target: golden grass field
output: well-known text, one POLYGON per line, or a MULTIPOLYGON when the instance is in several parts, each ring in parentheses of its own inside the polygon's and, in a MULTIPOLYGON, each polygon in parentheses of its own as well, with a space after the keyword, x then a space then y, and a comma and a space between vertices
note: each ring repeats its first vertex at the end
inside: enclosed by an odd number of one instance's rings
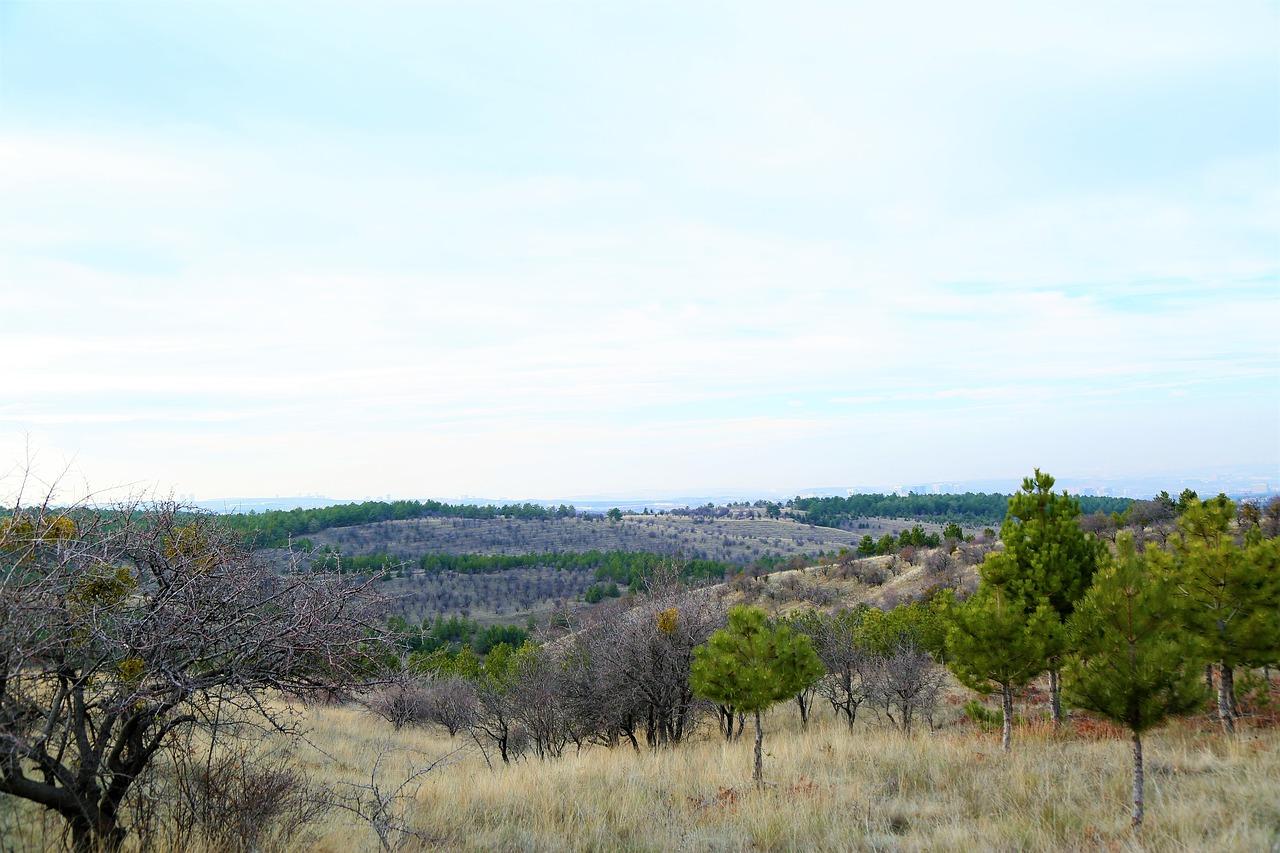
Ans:
MULTIPOLYGON (((1129 831, 1130 745, 1127 739, 1056 736, 1046 727, 1019 730, 1012 755, 1002 755, 996 736, 978 732, 965 723, 906 736, 880 724, 861 725, 852 733, 825 713, 802 732, 792 706, 778 706, 766 721, 765 788, 757 790, 751 783, 751 737, 727 745, 711 730, 698 742, 656 753, 594 748, 550 764, 531 760, 491 771, 472 753, 426 777, 411 810, 413 826, 437 839, 440 847, 464 850, 882 850, 886 851, 1071 850, 1267 851, 1280 848, 1280 739, 1274 730, 1248 730, 1230 739, 1207 727, 1177 724, 1151 736, 1148 745, 1148 819, 1139 839, 1129 831)), ((313 715, 314 739, 341 761, 342 772, 357 774, 370 765, 392 732, 348 709, 323 709, 313 715)), ((361 831, 333 824, 314 849, 341 851, 361 846, 361 831)), ((418 731, 400 737, 429 756, 450 749, 449 739, 418 731)), ((389 779, 408 770, 411 753, 386 766, 389 779)))
MULTIPOLYGON (((997 735, 978 731, 950 704, 937 730, 902 734, 872 718, 850 732, 824 711, 802 732, 793 705, 783 704, 766 716, 764 788, 751 784, 751 733, 729 745, 707 727, 691 743, 654 753, 592 747, 550 763, 531 758, 491 769, 469 738, 420 729, 399 731, 355 706, 296 709, 310 736, 293 758, 314 780, 343 790, 372 780, 390 790, 419 768, 448 755, 441 765, 405 788, 391 811, 417 834, 399 836, 399 849, 486 851, 800 851, 1272 851, 1280 849, 1280 733, 1248 724, 1236 736, 1223 736, 1208 720, 1181 721, 1149 735, 1147 742, 1147 822, 1140 835, 1129 830, 1130 744, 1124 734, 1094 722, 1055 735, 1045 722, 1018 727, 1012 755, 1001 754, 997 735)), ((336 808, 289 839, 286 849, 341 852, 381 850, 370 824, 336 808)), ((10 834, 0 845, 5 850, 43 849, 57 844, 56 821, 41 834, 36 810, 4 804, 10 834)))

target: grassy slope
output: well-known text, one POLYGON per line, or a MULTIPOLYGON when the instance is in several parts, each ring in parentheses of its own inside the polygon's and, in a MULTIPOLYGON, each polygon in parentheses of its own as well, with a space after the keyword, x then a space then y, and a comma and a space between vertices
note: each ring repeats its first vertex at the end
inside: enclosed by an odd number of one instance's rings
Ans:
MULTIPOLYGON (((404 848, 479 851, 761 851, 765 850, 906 851, 1267 851, 1280 841, 1280 730, 1247 726, 1237 737, 1225 737, 1206 719, 1178 722, 1147 737, 1147 823, 1139 838, 1129 828, 1130 755, 1128 738, 1104 725, 1084 724, 1057 737, 1042 723, 1018 727, 1011 756, 1001 754, 997 735, 976 731, 952 704, 940 715, 938 731, 902 734, 864 714, 852 733, 823 710, 804 732, 791 705, 783 704, 766 716, 765 788, 751 785, 751 738, 726 745, 711 727, 681 747, 655 753, 594 747, 547 764, 532 758, 490 769, 471 741, 432 730, 399 731, 351 706, 298 710, 311 734, 295 759, 317 781, 342 790, 369 783, 376 762, 382 788, 394 788, 413 770, 452 752, 452 758, 408 788, 393 810, 424 838, 408 838, 404 848)), ((374 851, 380 848, 367 823, 334 809, 291 840, 289 851, 374 851)), ((37 809, 11 801, 1 803, 4 850, 23 851, 57 848, 57 821, 43 830, 37 809)))
MULTIPOLYGON (((1129 742, 1122 737, 1055 737, 1044 727, 1019 729, 1013 755, 1002 756, 996 736, 975 732, 953 709, 940 732, 904 735, 873 722, 849 732, 825 713, 803 732, 791 707, 782 705, 766 718, 766 787, 759 791, 750 784, 751 738, 727 745, 712 731, 690 745, 657 753, 593 748, 550 764, 529 760, 490 771, 473 748, 464 750, 454 763, 430 774, 405 812, 413 826, 453 850, 1061 850, 1234 851, 1270 849, 1280 831, 1280 743, 1276 730, 1252 731, 1232 740, 1195 724, 1179 724, 1150 736, 1148 744, 1148 823, 1138 844, 1128 829, 1129 742)), ((316 773, 347 774, 352 782, 368 781, 367 771, 386 742, 433 757, 465 743, 428 732, 396 733, 350 709, 320 709, 312 713, 315 742, 340 760, 340 767, 317 761, 316 773)), ((312 849, 372 849, 372 833, 335 814, 312 849)), ((411 751, 396 751, 383 765, 387 781, 399 781, 413 764, 411 751)))

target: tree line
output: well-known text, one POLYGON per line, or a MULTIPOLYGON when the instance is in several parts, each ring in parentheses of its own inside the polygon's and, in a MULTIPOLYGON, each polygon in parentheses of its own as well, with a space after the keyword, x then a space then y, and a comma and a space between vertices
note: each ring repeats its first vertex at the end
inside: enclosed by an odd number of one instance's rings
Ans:
POLYGON ((399 500, 390 502, 378 501, 335 505, 329 507, 226 514, 222 516, 225 524, 248 538, 256 548, 278 548, 287 546, 290 540, 332 528, 356 526, 381 522, 436 517, 479 519, 513 518, 541 520, 577 517, 578 511, 574 506, 562 504, 553 508, 529 502, 497 505, 448 504, 433 500, 399 500))
MULTIPOLYGON (((1002 494, 973 493, 928 495, 912 493, 905 495, 871 493, 850 495, 846 497, 795 497, 786 506, 804 515, 802 519, 814 525, 843 528, 860 518, 903 518, 977 524, 997 524, 1004 518, 1009 496, 1002 494)), ((1083 512, 1123 513, 1132 499, 1101 496, 1080 496, 1076 499, 1083 512)))

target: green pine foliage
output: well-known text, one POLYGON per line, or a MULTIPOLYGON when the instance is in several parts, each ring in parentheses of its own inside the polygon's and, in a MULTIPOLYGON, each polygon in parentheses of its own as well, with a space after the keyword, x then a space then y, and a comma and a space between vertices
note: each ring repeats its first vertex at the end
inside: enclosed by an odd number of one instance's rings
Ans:
POLYGON ((1237 510, 1234 503, 1222 496, 1202 502, 1191 496, 1178 522, 1179 533, 1172 540, 1174 560, 1168 571, 1183 602, 1185 628, 1199 637, 1209 658, 1221 667, 1218 704, 1220 720, 1228 731, 1234 730, 1233 669, 1275 665, 1280 659, 1280 546, 1275 539, 1265 539, 1255 527, 1245 538, 1243 548, 1236 540, 1231 527, 1237 510))
POLYGON ((1048 647, 1057 643, 1061 627, 1056 615, 1045 602, 1030 610, 1028 603, 997 585, 983 582, 975 594, 962 603, 944 599, 940 607, 946 630, 947 666, 963 684, 985 695, 999 689, 1002 696, 1004 723, 1002 745, 1007 752, 1011 748, 1012 704, 1013 691, 1025 685, 1043 671, 1048 647))
MULTIPOLYGON (((1101 556, 1106 550, 1105 544, 1084 532, 1078 523, 1082 513, 1079 502, 1064 492, 1054 493, 1054 477, 1035 469, 1033 477, 1024 478, 1021 489, 1009 499, 1006 517, 1000 531, 1005 550, 987 560, 983 573, 984 582, 1000 586, 1024 601, 1029 611, 1047 603, 1061 625, 1070 616, 1076 603, 1088 589, 1101 556)), ((1056 725, 1062 718, 1057 676, 1060 658, 1065 651, 1065 631, 1057 630, 1045 635, 1044 658, 1040 671, 1050 671, 1051 712, 1056 725)))
POLYGON ((762 781, 761 748, 763 736, 760 714, 776 703, 794 696, 817 681, 824 673, 824 668, 813 648, 809 636, 794 632, 786 622, 770 627, 762 610, 741 605, 730 609, 727 628, 716 631, 705 644, 694 649, 690 685, 696 694, 741 712, 754 712, 757 731, 754 778, 758 783, 762 781))
POLYGON ((1067 494, 1053 492, 1054 478, 1036 469, 1033 477, 1023 479, 1022 489, 1009 498, 1006 518, 1000 529, 1005 552, 989 571, 991 582, 1004 586, 1030 603, 1046 602, 1064 620, 1088 588, 1105 547, 1081 529, 1078 522, 1082 512, 1078 501, 1067 494))
POLYGON ((1182 630, 1178 595, 1169 570, 1173 559, 1150 543, 1143 552, 1136 548, 1131 534, 1122 534, 1117 541, 1117 557, 1107 560, 1068 624, 1076 651, 1067 661, 1064 670, 1067 697, 1077 707, 1092 711, 1132 731, 1134 746, 1133 824, 1139 827, 1143 820, 1143 777, 1141 735, 1171 716, 1192 711, 1203 704, 1205 691, 1200 673, 1204 662, 1203 647, 1196 637, 1182 630))
POLYGON ((1211 659, 1230 667, 1275 665, 1280 659, 1280 540, 1266 539, 1255 533, 1240 547, 1231 535, 1230 523, 1235 514, 1235 505, 1223 497, 1202 503, 1194 498, 1178 522, 1180 533, 1172 542, 1175 558, 1172 574, 1189 607, 1187 624, 1205 641, 1211 659))

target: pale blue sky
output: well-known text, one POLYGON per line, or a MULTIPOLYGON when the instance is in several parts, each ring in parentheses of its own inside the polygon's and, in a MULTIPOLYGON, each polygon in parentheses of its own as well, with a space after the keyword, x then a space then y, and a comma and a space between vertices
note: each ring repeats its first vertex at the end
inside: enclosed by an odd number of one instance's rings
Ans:
POLYGON ((286 494, 530 497, 730 487, 790 491, 808 486, 1023 476, 1037 466, 1064 477, 1205 473, 1250 464, 1280 481, 1280 3, 562 3, 0 2, 0 473, 30 445, 47 471, 73 459, 72 481, 103 488, 125 483, 202 497, 286 494))

